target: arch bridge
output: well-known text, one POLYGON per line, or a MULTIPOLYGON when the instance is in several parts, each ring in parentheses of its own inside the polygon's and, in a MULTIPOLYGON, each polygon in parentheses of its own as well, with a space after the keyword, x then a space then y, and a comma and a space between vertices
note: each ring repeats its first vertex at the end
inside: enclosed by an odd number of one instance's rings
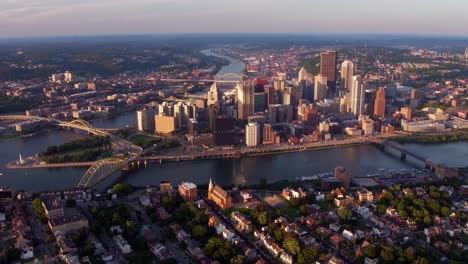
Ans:
POLYGON ((102 129, 99 129, 94 127, 88 122, 84 120, 79 119, 68 122, 59 122, 57 125, 61 127, 72 128, 86 131, 93 134, 101 136, 110 136, 110 133, 102 129))
POLYGON ((110 175, 119 170, 122 166, 126 164, 125 160, 114 158, 103 159, 98 161, 91 166, 85 173, 80 180, 77 187, 84 188, 92 187, 110 175))

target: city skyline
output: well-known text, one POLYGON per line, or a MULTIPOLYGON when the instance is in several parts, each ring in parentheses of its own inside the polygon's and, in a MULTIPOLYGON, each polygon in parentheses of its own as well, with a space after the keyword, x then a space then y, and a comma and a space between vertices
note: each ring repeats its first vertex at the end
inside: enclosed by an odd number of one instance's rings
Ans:
POLYGON ((273 33, 287 32, 292 33, 369 33, 468 36, 468 30, 464 25, 468 24, 468 19, 462 12, 468 8, 468 4, 453 0, 441 2, 436 0, 424 1, 417 0, 409 1, 392 1, 378 2, 367 0, 359 0, 348 6, 346 1, 338 0, 323 2, 316 2, 297 0, 292 4, 283 2, 273 4, 269 1, 262 0, 251 3, 244 0, 224 3, 211 0, 194 1, 190 0, 142 0, 134 1, 130 4, 121 0, 114 1, 104 0, 100 1, 80 0, 70 1, 56 0, 22 1, 6 0, 0 3, 0 18, 5 25, 0 31, 1 38, 40 36, 101 35, 129 34, 176 33, 254 33, 258 32, 273 33), (325 15, 333 12, 333 16, 325 15), (417 14, 412 10, 418 10, 417 14))

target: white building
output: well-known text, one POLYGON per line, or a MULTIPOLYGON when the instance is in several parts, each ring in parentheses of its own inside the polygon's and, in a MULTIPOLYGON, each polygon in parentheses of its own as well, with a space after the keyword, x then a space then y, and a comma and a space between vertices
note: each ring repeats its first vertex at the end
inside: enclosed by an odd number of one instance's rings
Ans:
POLYGON ((350 99, 350 109, 353 114, 357 116, 362 115, 364 112, 364 89, 361 77, 362 76, 356 75, 352 78, 351 94, 350 99))
POLYGON ((257 123, 248 123, 245 127, 245 142, 248 147, 255 147, 259 144, 260 140, 260 125, 257 123))
POLYGON ((352 86, 352 78, 354 74, 354 65, 352 61, 346 60, 341 64, 341 86, 342 90, 350 90, 352 86))
POLYGON ((327 77, 319 74, 320 75, 315 76, 314 95, 314 101, 321 101, 325 99, 326 98, 327 90, 327 77))
POLYGON ((216 81, 210 88, 207 95, 207 105, 209 106, 217 103, 220 99, 220 95, 219 90, 217 86, 216 81))
POLYGON ((366 120, 362 122, 362 129, 364 133, 364 135, 372 135, 374 132, 374 122, 370 119, 366 119, 366 120))
POLYGON ((138 131, 154 131, 155 127, 155 122, 154 124, 155 119, 155 115, 154 110, 150 108, 151 109, 143 109, 139 111, 137 111, 137 123, 138 131))

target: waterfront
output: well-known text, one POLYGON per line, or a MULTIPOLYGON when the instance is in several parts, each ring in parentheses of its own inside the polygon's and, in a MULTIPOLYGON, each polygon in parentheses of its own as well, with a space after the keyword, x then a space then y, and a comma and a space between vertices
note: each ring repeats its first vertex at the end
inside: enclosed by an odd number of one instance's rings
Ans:
MULTIPOLYGON (((401 162, 398 156, 383 152, 370 145, 360 145, 351 147, 277 154, 236 159, 192 161, 177 163, 165 163, 161 165, 153 164, 144 169, 138 170, 122 180, 126 183, 142 186, 150 184, 158 184, 161 180, 171 181, 174 185, 184 180, 205 184, 210 178, 222 185, 245 183, 249 184, 258 183, 263 179, 271 182, 283 179, 293 180, 297 177, 306 176, 332 171, 336 166, 341 165, 348 169, 354 176, 364 176, 370 173, 375 173, 379 168, 394 169, 421 167, 421 164, 412 163, 410 158, 405 162, 401 162)), ((63 130, 54 130, 32 136, 0 141, 0 174, 0 186, 11 186, 18 190, 37 191, 51 189, 71 188, 75 186, 87 168, 64 168, 42 169, 10 170, 5 167, 7 163, 18 158, 20 153, 24 156, 33 155, 43 150, 50 145, 58 145, 84 136, 85 135, 63 130)), ((408 149, 429 157, 435 162, 461 167, 468 167, 468 142, 452 142, 454 143, 432 145, 412 144, 405 144, 408 149)), ((136 111, 132 111, 113 118, 95 120, 91 122, 94 126, 101 128, 116 128, 136 125, 136 111)), ((227 73, 240 73, 244 68, 244 62, 224 55, 231 63, 222 67, 219 72, 220 76, 227 73)), ((98 186, 104 186, 116 180, 119 175, 115 175, 108 179, 98 186)), ((203 50, 205 55, 223 56, 214 53, 210 50, 203 50)))
MULTIPOLYGON (((24 169, 18 170, 5 168, 8 162, 18 159, 19 153, 24 157, 36 154, 44 150, 51 145, 58 145, 84 137, 87 134, 57 129, 37 134, 30 137, 21 137, 0 141, 0 173, 3 173, 0 177, 0 186, 9 186, 19 190, 37 191, 42 190, 58 188, 68 188, 76 186, 82 175, 86 172, 87 168, 60 168, 38 169, 24 169)), ((101 119, 90 122, 97 127, 103 128, 122 127, 129 125, 135 125, 136 121, 136 112, 132 111, 122 115, 107 119, 101 119)))

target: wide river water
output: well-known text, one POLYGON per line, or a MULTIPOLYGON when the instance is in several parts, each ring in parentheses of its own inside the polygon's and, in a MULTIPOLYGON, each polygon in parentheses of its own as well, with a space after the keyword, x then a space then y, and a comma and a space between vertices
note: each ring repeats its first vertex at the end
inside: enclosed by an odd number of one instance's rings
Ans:
MULTIPOLYGON (((211 178, 219 184, 259 183, 263 178, 270 182, 284 179, 294 180, 296 177, 307 176, 325 172, 331 172, 338 165, 344 166, 355 176, 364 176, 368 174, 377 172, 380 168, 395 169, 421 167, 421 164, 413 163, 410 158, 405 162, 401 162, 397 156, 381 151, 370 145, 363 145, 350 147, 253 157, 248 157, 240 159, 193 161, 177 163, 153 164, 143 169, 137 171, 122 179, 123 182, 141 186, 157 184, 163 180, 177 184, 181 181, 185 180, 203 184, 211 178)), ((58 145, 83 136, 72 131, 60 130, 51 131, 29 137, 0 141, 0 186, 8 186, 19 190, 36 191, 75 187, 87 168, 63 168, 15 170, 6 169, 5 165, 10 161, 18 159, 18 155, 28 156, 33 155, 43 150, 50 145, 58 145)), ((457 142, 453 143, 432 145, 406 144, 407 148, 429 157, 434 161, 460 167, 468 167, 468 142, 457 142)), ((116 128, 136 124, 136 115, 134 111, 114 118, 97 120, 92 122, 94 126, 104 128, 116 128)), ((244 66, 242 62, 230 57, 231 64, 223 67, 219 73, 241 72, 244 66)), ((101 187, 119 178, 115 176, 101 184, 101 187)))

